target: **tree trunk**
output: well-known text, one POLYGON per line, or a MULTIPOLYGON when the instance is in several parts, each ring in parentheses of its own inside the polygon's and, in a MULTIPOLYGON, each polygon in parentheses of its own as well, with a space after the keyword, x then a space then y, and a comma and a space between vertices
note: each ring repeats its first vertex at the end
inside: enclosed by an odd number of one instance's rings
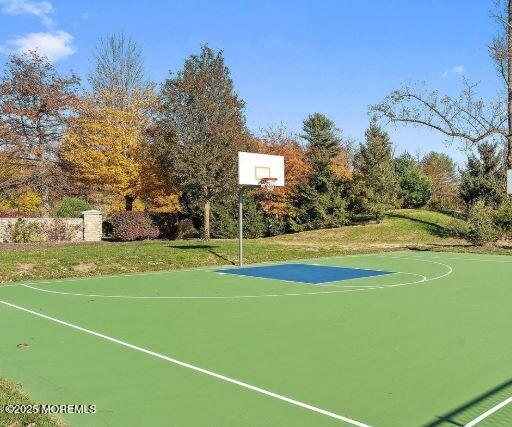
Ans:
POLYGON ((508 64, 507 86, 508 94, 508 125, 507 148, 507 169, 512 169, 512 0, 508 0, 508 16, 507 39, 507 50, 508 56, 507 60, 508 64))
POLYGON ((203 238, 206 242, 210 240, 210 203, 211 202, 207 201, 204 206, 204 234, 203 238))
POLYGON ((42 217, 46 218, 50 216, 50 191, 47 184, 45 182, 41 190, 41 213, 42 217))
POLYGON ((133 203, 135 199, 135 197, 128 195, 126 195, 125 198, 125 210, 128 211, 132 211, 133 209, 133 203))

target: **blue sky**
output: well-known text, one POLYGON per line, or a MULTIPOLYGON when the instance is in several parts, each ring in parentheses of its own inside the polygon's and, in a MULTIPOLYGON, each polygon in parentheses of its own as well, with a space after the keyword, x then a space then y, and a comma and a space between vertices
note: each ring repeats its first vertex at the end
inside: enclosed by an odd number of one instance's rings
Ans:
MULTIPOLYGON (((284 124, 292 131, 300 132, 302 120, 311 112, 321 112, 333 119, 345 135, 361 141, 368 123, 368 105, 378 102, 401 83, 413 80, 426 81, 429 86, 451 94, 458 93, 462 75, 481 83, 481 96, 491 96, 498 88, 499 83, 487 53, 487 46, 496 31, 490 16, 493 0, 371 0, 356 2, 351 0, 311 1, 254 1, 226 0, 208 1, 50 0, 0 0, 0 52, 5 53, 37 46, 48 54, 63 71, 73 70, 85 80, 93 47, 99 36, 122 30, 133 37, 143 49, 148 76, 160 84, 171 70, 179 68, 188 54, 197 53, 202 42, 224 51, 227 64, 231 69, 236 88, 247 104, 246 113, 249 128, 257 134, 262 128, 284 124)), ((389 129, 398 153, 406 149, 413 153, 434 150, 446 151, 461 161, 465 158, 456 146, 444 147, 442 136, 433 132, 411 128, 389 129)))

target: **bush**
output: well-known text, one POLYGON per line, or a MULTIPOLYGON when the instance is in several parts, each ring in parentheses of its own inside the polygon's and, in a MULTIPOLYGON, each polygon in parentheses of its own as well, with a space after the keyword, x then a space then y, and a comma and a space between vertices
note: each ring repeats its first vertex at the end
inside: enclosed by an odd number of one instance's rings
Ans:
POLYGON ((18 218, 14 224, 9 224, 8 229, 8 234, 9 242, 18 243, 28 243, 39 242, 44 240, 44 233, 42 228, 39 223, 31 221, 27 221, 22 218, 18 218))
POLYGON ((64 197, 62 201, 56 210, 55 215, 60 218, 79 218, 84 211, 92 209, 91 205, 86 201, 80 198, 76 197, 64 197))
POLYGON ((198 231, 194 226, 192 220, 188 219, 182 219, 177 222, 175 232, 173 238, 180 240, 190 238, 196 237, 198 235, 198 231))
POLYGON ((64 241, 69 241, 73 240, 77 232, 80 228, 80 226, 76 224, 71 224, 67 223, 62 220, 58 219, 54 219, 47 222, 43 225, 43 230, 47 241, 59 242, 64 241))
POLYGON ((148 213, 144 212, 127 211, 113 214, 110 221, 112 225, 112 239, 120 241, 131 241, 158 238, 159 234, 159 229, 153 223, 148 213))
POLYGON ((506 237, 512 238, 512 202, 507 202, 502 205, 496 214, 496 224, 506 237))
POLYGON ((210 219, 210 230, 212 238, 235 238, 238 234, 238 225, 236 209, 234 204, 225 205, 220 203, 214 203, 212 206, 210 219))
POLYGON ((494 212, 491 211, 490 208, 486 207, 483 201, 478 201, 470 209, 468 217, 469 230, 468 234, 468 238, 474 245, 483 245, 496 242, 498 239, 498 231, 494 221, 494 212))
POLYGON ((446 226, 451 236, 464 239, 468 238, 469 232, 469 224, 465 221, 460 219, 452 218, 448 222, 446 226))
POLYGON ((173 239, 177 238, 176 236, 178 223, 180 218, 180 214, 176 213, 162 212, 151 212, 149 214, 152 222, 159 230, 159 238, 173 239))

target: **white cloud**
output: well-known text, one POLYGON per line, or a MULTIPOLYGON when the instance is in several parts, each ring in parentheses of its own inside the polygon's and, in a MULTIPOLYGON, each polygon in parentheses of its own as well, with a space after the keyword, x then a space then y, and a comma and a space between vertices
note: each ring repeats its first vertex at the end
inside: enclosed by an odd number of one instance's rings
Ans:
POLYGON ((456 66, 443 72, 442 77, 444 78, 448 76, 450 74, 456 74, 460 75, 464 74, 465 70, 463 65, 460 65, 456 66))
POLYGON ((19 53, 35 50, 40 54, 45 56, 52 62, 62 59, 76 52, 76 50, 71 44, 73 40, 73 36, 66 32, 61 30, 62 31, 49 32, 29 33, 25 35, 9 40, 3 50, 15 51, 19 53))
POLYGON ((1 11, 6 14, 15 15, 21 15, 26 14, 33 15, 41 19, 42 23, 48 26, 53 23, 51 19, 48 15, 53 12, 53 7, 51 3, 47 1, 14 0, 0 0, 0 4, 2 5, 1 11))

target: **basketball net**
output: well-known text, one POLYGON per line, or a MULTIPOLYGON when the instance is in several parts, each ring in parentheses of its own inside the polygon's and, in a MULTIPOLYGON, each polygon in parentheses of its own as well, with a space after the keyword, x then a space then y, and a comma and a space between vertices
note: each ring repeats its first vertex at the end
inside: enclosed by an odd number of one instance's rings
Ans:
POLYGON ((275 187, 276 181, 277 183, 277 178, 262 178, 260 181, 260 186, 269 192, 273 192, 275 187))

